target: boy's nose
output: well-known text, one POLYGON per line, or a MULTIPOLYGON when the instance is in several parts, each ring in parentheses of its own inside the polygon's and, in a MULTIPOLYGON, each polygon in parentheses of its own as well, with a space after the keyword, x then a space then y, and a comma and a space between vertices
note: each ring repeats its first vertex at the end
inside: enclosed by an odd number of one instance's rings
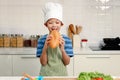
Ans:
POLYGON ((53 24, 53 27, 56 28, 57 27, 56 24, 53 24))
POLYGON ((55 24, 57 23, 53 23, 53 26, 57 25, 55 24))

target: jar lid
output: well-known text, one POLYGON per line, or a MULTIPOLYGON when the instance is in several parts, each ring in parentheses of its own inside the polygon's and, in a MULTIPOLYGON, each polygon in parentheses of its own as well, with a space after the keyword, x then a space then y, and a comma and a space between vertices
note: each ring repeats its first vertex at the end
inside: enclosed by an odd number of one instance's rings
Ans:
POLYGON ((89 40, 85 39, 80 40, 83 42, 87 42, 89 40))

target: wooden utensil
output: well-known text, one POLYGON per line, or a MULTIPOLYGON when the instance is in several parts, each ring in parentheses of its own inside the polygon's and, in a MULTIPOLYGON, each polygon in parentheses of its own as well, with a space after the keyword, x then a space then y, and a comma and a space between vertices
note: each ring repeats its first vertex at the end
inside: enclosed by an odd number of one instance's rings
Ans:
POLYGON ((76 24, 76 34, 79 34, 82 30, 82 26, 77 26, 76 24))
POLYGON ((69 25, 70 30, 74 35, 76 32, 74 28, 74 25, 72 24, 69 25))
POLYGON ((35 79, 28 74, 27 73, 23 73, 24 77, 26 77, 30 79, 30 80, 34 80, 35 79))
POLYGON ((68 36, 72 41, 73 38, 73 34, 70 29, 69 27, 68 30, 68 36))

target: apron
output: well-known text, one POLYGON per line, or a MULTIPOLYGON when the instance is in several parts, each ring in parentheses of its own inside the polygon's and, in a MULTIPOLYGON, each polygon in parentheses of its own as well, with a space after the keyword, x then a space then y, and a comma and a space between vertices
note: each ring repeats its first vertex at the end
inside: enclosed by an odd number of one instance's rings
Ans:
POLYGON ((45 66, 41 66, 40 75, 43 76, 67 76, 67 69, 65 65, 63 64, 62 59, 62 54, 59 47, 57 47, 53 49, 49 47, 48 46, 47 52, 48 58, 48 62, 45 66))

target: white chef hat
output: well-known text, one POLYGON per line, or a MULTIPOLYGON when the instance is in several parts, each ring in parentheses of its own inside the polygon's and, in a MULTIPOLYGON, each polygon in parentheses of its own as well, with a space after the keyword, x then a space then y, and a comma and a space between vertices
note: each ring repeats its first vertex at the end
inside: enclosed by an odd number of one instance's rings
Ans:
POLYGON ((62 6, 58 3, 48 2, 47 4, 46 2, 44 9, 43 8, 44 16, 44 23, 45 23, 51 18, 55 18, 61 21, 62 23, 62 6))

